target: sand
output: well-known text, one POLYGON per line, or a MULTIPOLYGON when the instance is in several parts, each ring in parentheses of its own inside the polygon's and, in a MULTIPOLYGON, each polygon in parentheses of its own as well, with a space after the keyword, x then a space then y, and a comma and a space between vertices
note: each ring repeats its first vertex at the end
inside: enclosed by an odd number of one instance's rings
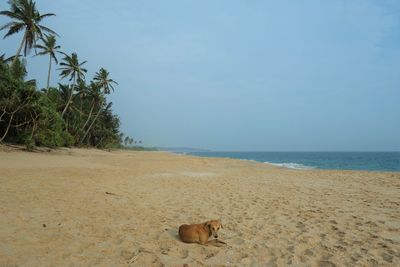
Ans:
POLYGON ((104 151, 79 149, 65 149, 49 152, 33 153, 17 151, 3 147, 0 152, 0 266, 180 266, 186 265, 242 266, 400 266, 400 173, 343 171, 295 170, 279 168, 265 164, 239 160, 190 157, 161 152, 104 151), (227 246, 217 247, 183 243, 178 239, 177 230, 180 224, 203 222, 210 219, 221 219, 224 227, 220 232, 219 239, 226 242, 227 246))

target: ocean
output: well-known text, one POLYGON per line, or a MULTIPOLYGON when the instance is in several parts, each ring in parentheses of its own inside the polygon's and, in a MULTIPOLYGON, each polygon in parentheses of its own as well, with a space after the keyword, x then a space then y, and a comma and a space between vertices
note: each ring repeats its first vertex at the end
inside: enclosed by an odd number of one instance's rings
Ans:
POLYGON ((272 164, 278 166, 295 169, 327 169, 356 170, 379 171, 387 171, 400 172, 400 152, 189 152, 190 155, 209 157, 220 157, 246 160, 250 160, 272 164))

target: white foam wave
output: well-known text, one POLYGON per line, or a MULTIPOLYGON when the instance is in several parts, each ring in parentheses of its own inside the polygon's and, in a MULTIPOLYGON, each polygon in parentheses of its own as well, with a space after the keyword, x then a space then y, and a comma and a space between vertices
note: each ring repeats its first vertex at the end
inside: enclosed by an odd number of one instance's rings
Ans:
POLYGON ((316 167, 303 165, 304 164, 294 163, 279 163, 265 162, 265 163, 285 168, 294 169, 303 170, 316 169, 316 167))
POLYGON ((239 159, 239 160, 253 162, 258 162, 256 160, 250 159, 239 159))

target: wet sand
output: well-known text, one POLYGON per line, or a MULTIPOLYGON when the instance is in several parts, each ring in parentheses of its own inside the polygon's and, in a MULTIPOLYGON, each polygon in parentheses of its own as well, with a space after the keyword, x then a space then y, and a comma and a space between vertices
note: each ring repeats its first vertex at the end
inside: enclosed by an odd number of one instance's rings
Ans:
POLYGON ((279 168, 266 164, 229 159, 201 158, 158 152, 105 151, 81 149, 65 149, 49 152, 33 153, 18 151, 2 147, 0 154, 0 266, 162 266, 205 265, 230 266, 400 266, 400 173, 344 171, 296 170, 279 168), (228 245, 219 247, 182 243, 177 236, 177 228, 184 223, 199 223, 211 219, 221 219, 224 226, 218 237, 228 245))

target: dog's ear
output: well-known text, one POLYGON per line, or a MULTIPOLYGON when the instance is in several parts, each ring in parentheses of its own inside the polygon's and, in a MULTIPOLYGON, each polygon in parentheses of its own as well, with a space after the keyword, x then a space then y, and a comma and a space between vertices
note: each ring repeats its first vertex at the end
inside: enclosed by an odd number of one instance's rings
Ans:
POLYGON ((221 223, 220 225, 223 230, 223 225, 221 223))

